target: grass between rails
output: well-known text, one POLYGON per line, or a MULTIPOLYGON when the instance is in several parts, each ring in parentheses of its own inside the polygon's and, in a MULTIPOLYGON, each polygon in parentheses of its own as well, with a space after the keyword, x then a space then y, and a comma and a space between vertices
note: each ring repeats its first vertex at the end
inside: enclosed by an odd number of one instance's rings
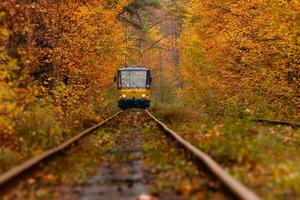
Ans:
POLYGON ((265 199, 296 199, 300 197, 300 159, 299 155, 300 147, 300 130, 285 126, 275 126, 251 122, 244 119, 224 118, 216 118, 180 107, 171 106, 163 109, 154 107, 153 111, 159 118, 195 146, 207 153, 223 166, 232 175, 253 189, 265 199))

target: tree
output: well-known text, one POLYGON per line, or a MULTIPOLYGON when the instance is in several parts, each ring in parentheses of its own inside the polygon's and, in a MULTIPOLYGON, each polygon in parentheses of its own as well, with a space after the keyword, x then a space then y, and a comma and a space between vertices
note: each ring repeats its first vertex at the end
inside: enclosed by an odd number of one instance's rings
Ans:
POLYGON ((283 117, 291 116, 296 114, 296 108, 299 101, 298 93, 299 79, 299 46, 296 40, 297 35, 294 31, 299 17, 299 12, 296 1, 283 2, 273 1, 228 1, 216 0, 212 1, 204 0, 194 0, 181 4, 186 11, 184 18, 183 31, 180 38, 181 50, 181 65, 187 86, 186 91, 198 97, 193 102, 201 102, 207 107, 224 112, 235 112, 244 113, 246 109, 251 110, 258 115, 264 115, 268 113, 279 114, 283 117))
POLYGON ((0 3, 0 123, 0 145, 10 148, 15 148, 25 153, 30 145, 29 150, 47 148, 61 142, 72 128, 77 128, 83 126, 89 126, 108 112, 106 105, 109 100, 104 99, 99 106, 97 99, 103 99, 106 87, 112 83, 114 73, 123 60, 123 52, 125 47, 123 43, 124 33, 122 25, 117 19, 117 15, 128 3, 124 1, 91 0, 87 1, 72 0, 68 1, 23 1, 11 0, 0 3))

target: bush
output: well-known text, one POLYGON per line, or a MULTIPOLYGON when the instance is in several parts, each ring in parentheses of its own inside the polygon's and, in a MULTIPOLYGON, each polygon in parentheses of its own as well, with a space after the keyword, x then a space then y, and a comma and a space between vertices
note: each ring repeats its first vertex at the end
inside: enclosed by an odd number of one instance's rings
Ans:
POLYGON ((22 118, 16 122, 16 128, 17 134, 24 144, 24 148, 32 148, 32 150, 42 149, 46 149, 58 144, 64 139, 64 132, 63 128, 61 124, 56 117, 55 108, 50 104, 41 103, 37 103, 32 105, 28 110, 24 111, 22 118))
POLYGON ((10 168, 16 164, 18 160, 17 158, 17 154, 13 151, 10 149, 2 147, 0 147, 0 173, 4 172, 5 171, 10 168))

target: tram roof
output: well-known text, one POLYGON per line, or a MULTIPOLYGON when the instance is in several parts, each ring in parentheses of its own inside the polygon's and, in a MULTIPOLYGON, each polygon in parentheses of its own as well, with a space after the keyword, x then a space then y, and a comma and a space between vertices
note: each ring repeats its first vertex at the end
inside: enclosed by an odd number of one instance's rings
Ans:
POLYGON ((143 71, 150 70, 144 67, 138 66, 130 66, 128 67, 119 68, 119 71, 132 71, 139 70, 143 71))

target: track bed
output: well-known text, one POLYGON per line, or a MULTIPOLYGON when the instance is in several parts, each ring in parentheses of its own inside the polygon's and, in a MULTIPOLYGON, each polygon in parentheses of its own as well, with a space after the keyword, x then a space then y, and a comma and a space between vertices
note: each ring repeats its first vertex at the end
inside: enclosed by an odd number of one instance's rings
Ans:
POLYGON ((235 197, 222 185, 220 181, 209 173, 206 167, 183 148, 170 137, 149 117, 145 111, 139 110, 126 111, 91 134, 86 136, 61 153, 50 158, 40 164, 32 170, 28 171, 26 175, 11 184, 7 191, 2 191, 3 199, 96 199, 153 200, 157 199, 168 200, 201 199, 234 199, 235 197))

